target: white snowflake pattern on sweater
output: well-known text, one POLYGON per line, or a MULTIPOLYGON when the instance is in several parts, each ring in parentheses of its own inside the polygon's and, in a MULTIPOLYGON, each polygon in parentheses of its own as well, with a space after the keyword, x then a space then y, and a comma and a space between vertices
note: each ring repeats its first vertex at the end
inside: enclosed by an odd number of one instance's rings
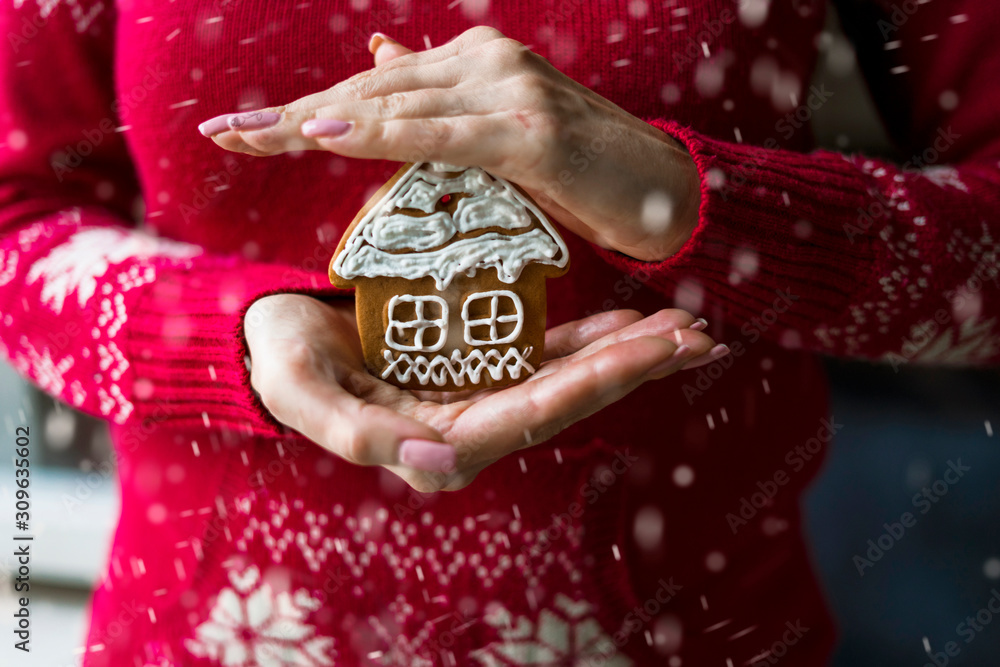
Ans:
POLYGON ((45 337, 19 336, 18 345, 8 347, 5 352, 16 369, 34 380, 41 388, 81 409, 89 409, 119 424, 124 423, 135 410, 130 398, 132 387, 123 385, 130 364, 118 339, 128 319, 127 296, 130 291, 154 282, 159 268, 189 268, 193 259, 204 253, 200 246, 155 237, 141 231, 110 227, 81 227, 82 211, 75 207, 54 214, 18 231, 15 245, 0 249, 0 286, 22 273, 25 286, 39 289, 40 307, 31 308, 24 300, 11 302, 15 311, 3 313, 3 324, 10 327, 19 317, 16 304, 22 305, 24 315, 43 316, 57 324, 47 326, 45 337), (93 376, 93 384, 87 388, 78 380, 68 381, 66 373, 93 376), (91 343, 70 352, 69 341, 84 335, 91 343), (83 322, 90 323, 87 330, 79 325, 83 322), (78 309, 83 318, 68 309, 78 309))
POLYGON ((984 222, 979 233, 973 228, 953 227, 945 242, 945 249, 961 282, 949 285, 935 284, 935 266, 928 254, 926 235, 934 230, 926 226, 933 211, 926 209, 912 191, 916 181, 927 180, 943 190, 954 190, 968 194, 969 189, 956 168, 946 165, 931 166, 909 173, 889 168, 871 159, 856 157, 848 160, 877 182, 883 196, 867 212, 876 240, 889 263, 882 275, 876 276, 864 298, 848 305, 851 320, 839 326, 821 324, 812 331, 818 342, 828 350, 840 350, 849 355, 858 355, 871 344, 873 336, 889 336, 891 349, 880 356, 894 365, 907 362, 960 364, 981 363, 994 359, 1000 351, 1000 331, 995 327, 996 319, 978 320, 984 285, 996 279, 1000 245, 984 222), (933 316, 911 324, 907 336, 893 335, 894 324, 905 318, 913 319, 917 308, 925 301, 936 299, 943 291, 947 308, 937 310, 933 316), (971 316, 962 310, 973 308, 971 316))
MULTIPOLYGON (((201 249, 196 245, 161 239, 138 232, 127 232, 116 228, 99 227, 95 228, 83 228, 71 236, 68 241, 53 248, 48 255, 32 264, 27 276, 27 284, 42 280, 42 301, 57 314, 61 314, 66 298, 75 293, 80 307, 84 308, 96 292, 98 280, 104 277, 111 267, 129 261, 148 264, 148 260, 154 257, 159 258, 187 259, 201 254, 201 249)), ((154 276, 144 276, 141 285, 151 281, 154 276)))
POLYGON ((220 592, 208 619, 194 629, 195 638, 185 639, 185 646, 194 656, 211 659, 223 667, 322 667, 334 665, 334 639, 316 634, 316 628, 306 622, 306 616, 320 608, 320 601, 313 598, 304 590, 275 592, 269 583, 262 581, 259 568, 253 565, 242 570, 230 569, 228 574, 231 585, 220 592))
MULTIPOLYGON (((996 318, 980 321, 976 318, 968 318, 959 325, 957 329, 953 327, 943 329, 933 320, 912 326, 907 348, 902 351, 907 358, 914 361, 943 364, 962 364, 972 362, 985 362, 1000 354, 1000 341, 993 334, 996 318)), ((898 361, 893 355, 886 355, 888 361, 898 361)))
POLYGON ((17 272, 18 261, 19 255, 18 250, 12 248, 5 250, 0 247, 0 286, 4 286, 13 280, 17 272))
POLYGON ((950 166, 932 166, 923 169, 921 172, 924 178, 930 180, 942 189, 949 187, 968 193, 968 188, 961 179, 958 170, 950 166))
MULTIPOLYGON (((404 596, 398 595, 395 600, 388 605, 384 618, 377 616, 369 616, 368 621, 378 639, 382 641, 386 648, 369 653, 367 657, 375 664, 384 666, 435 667, 434 657, 442 653, 443 644, 435 636, 443 630, 437 626, 442 621, 454 621, 457 615, 463 621, 456 612, 425 622, 418 632, 409 637, 399 630, 415 612, 413 606, 407 602, 404 596)), ((478 619, 473 618, 458 625, 452 622, 449 631, 447 623, 442 623, 445 627, 444 631, 457 635, 470 625, 476 623, 478 619)))
POLYGON ((486 667, 500 667, 508 665, 530 665, 586 667, 601 665, 609 667, 630 667, 634 662, 617 651, 617 647, 594 617, 592 604, 584 600, 573 600, 560 592, 555 596, 553 606, 541 610, 533 620, 524 615, 515 616, 501 605, 495 605, 485 618, 486 623, 496 628, 501 639, 471 653, 469 657, 486 667))
POLYGON ((54 359, 49 349, 43 347, 40 352, 25 335, 20 338, 20 349, 13 357, 12 364, 16 370, 26 374, 30 372, 41 389, 59 396, 67 386, 63 375, 74 366, 74 358, 70 355, 66 355, 58 359, 54 359))
POLYGON ((364 600, 367 596, 361 581, 415 577, 442 593, 474 577, 486 595, 504 590, 511 580, 537 591, 544 578, 554 576, 566 586, 539 603, 538 611, 516 617, 495 601, 467 614, 446 601, 452 599, 447 593, 420 602, 401 594, 377 611, 357 620, 370 628, 364 664, 422 667, 434 665, 551 665, 629 667, 633 664, 618 648, 594 615, 598 607, 579 586, 586 577, 575 553, 581 547, 582 525, 568 524, 561 539, 531 558, 518 544, 536 544, 535 532, 527 529, 518 518, 486 527, 480 522, 484 516, 447 521, 424 509, 416 523, 393 518, 386 507, 367 507, 364 514, 352 514, 337 502, 329 513, 308 510, 301 499, 286 500, 249 493, 233 502, 237 514, 245 516, 245 524, 233 526, 233 544, 239 554, 251 555, 254 545, 264 547, 272 563, 286 567, 302 557, 312 572, 335 573, 343 599, 364 600), (490 639, 456 654, 455 639, 484 624, 494 629, 490 639), (434 535, 434 550, 414 546, 421 531, 434 535), (441 605, 439 613, 430 613, 424 621, 416 618, 415 607, 426 613, 428 602, 441 605))
MULTIPOLYGON (((85 3, 80 0, 35 0, 39 13, 39 17, 43 20, 47 20, 60 4, 65 5, 70 11, 77 32, 82 34, 87 31, 93 22, 105 8, 104 2, 99 0, 92 3, 85 3)), ((14 9, 19 9, 29 2, 27 0, 13 0, 14 9)))

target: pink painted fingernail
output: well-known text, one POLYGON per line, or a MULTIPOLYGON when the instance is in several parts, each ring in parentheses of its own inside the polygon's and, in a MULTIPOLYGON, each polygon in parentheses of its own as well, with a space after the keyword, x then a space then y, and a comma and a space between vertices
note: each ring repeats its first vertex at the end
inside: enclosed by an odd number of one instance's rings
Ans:
POLYGON ((691 348, 688 344, 683 344, 676 349, 673 355, 648 371, 647 375, 657 379, 660 374, 677 366, 687 360, 690 355, 691 348))
POLYGON ((708 325, 707 321, 703 318, 698 318, 689 328, 690 330, 699 331, 706 329, 708 325))
POLYGON ((304 137, 333 137, 340 136, 347 133, 353 125, 351 122, 333 119, 312 119, 302 123, 301 130, 304 137))
POLYGON ((371 54, 375 54, 381 44, 385 42, 396 44, 400 44, 397 41, 381 32, 376 32, 371 35, 368 47, 371 54))
POLYGON ((281 120, 281 113, 262 111, 255 111, 241 114, 232 114, 227 121, 230 129, 241 131, 250 131, 270 127, 276 124, 281 120))
POLYGON ((436 472, 447 472, 454 468, 456 458, 455 449, 450 445, 438 442, 419 439, 407 439, 402 442, 399 449, 399 459, 401 463, 417 469, 436 472))
POLYGON ((199 132, 206 137, 210 137, 223 132, 230 130, 229 119, 236 114, 224 114, 210 119, 201 123, 198 127, 199 132))
POLYGON ((729 354, 730 350, 728 346, 724 344, 718 344, 710 350, 709 354, 713 359, 717 359, 729 354))

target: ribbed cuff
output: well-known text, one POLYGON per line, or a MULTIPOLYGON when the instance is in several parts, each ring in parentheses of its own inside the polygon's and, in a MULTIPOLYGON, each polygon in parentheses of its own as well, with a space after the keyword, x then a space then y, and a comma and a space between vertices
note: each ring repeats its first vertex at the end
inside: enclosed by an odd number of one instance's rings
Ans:
POLYGON ((672 121, 653 120, 649 122, 682 143, 693 158, 699 174, 701 199, 697 226, 688 242, 675 255, 662 262, 642 262, 610 250, 597 249, 606 260, 627 273, 649 279, 671 297, 683 281, 703 294, 704 300, 724 303, 726 311, 742 322, 759 315, 784 295, 794 303, 781 318, 785 328, 796 328, 840 319, 851 297, 872 283, 877 261, 871 234, 855 234, 861 211, 866 209, 874 196, 863 173, 839 154, 826 151, 805 154, 781 150, 777 146, 755 147, 713 139, 672 121))
POLYGON ((134 420, 145 428, 167 421, 176 429, 212 427, 244 436, 260 435, 282 437, 293 433, 270 415, 251 388, 246 341, 243 332, 243 318, 248 308, 260 297, 280 293, 300 293, 318 297, 353 296, 353 292, 330 286, 323 275, 305 272, 281 265, 236 263, 184 270, 170 269, 161 272, 129 314, 127 352, 133 370, 134 420))

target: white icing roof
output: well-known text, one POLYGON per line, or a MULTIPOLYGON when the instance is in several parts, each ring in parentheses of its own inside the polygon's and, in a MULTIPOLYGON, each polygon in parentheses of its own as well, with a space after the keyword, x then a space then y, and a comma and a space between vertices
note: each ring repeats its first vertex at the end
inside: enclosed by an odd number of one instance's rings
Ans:
POLYGON ((348 280, 359 277, 400 277, 410 279, 433 277, 439 290, 443 290, 460 274, 471 276, 479 269, 495 268, 501 281, 513 284, 527 264, 534 262, 565 267, 568 261, 568 249, 543 212, 507 182, 492 176, 479 167, 462 168, 438 163, 416 163, 408 170, 354 228, 332 265, 334 273, 348 280), (447 243, 458 234, 493 227, 514 231, 531 226, 529 211, 536 216, 543 228, 507 235, 493 231, 447 243), (453 214, 433 211, 437 202, 444 194, 467 193, 471 196, 460 199, 453 214), (392 210, 399 208, 418 209, 430 215, 419 218, 392 210), (450 178, 442 172, 461 171, 460 175, 450 178), (428 250, 446 244, 435 251, 428 250))

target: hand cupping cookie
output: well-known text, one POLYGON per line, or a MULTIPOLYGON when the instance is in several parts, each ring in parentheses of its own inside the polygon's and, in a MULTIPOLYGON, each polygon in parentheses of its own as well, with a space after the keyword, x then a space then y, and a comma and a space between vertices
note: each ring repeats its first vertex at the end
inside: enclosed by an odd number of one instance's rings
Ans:
POLYGON ((339 287, 355 287, 358 325, 366 364, 372 374, 401 388, 452 391, 504 386, 523 380, 536 370, 542 361, 546 318, 545 278, 562 275, 568 269, 569 257, 565 242, 538 206, 519 188, 476 167, 463 168, 439 163, 405 164, 363 207, 342 238, 330 264, 330 280, 339 287))

